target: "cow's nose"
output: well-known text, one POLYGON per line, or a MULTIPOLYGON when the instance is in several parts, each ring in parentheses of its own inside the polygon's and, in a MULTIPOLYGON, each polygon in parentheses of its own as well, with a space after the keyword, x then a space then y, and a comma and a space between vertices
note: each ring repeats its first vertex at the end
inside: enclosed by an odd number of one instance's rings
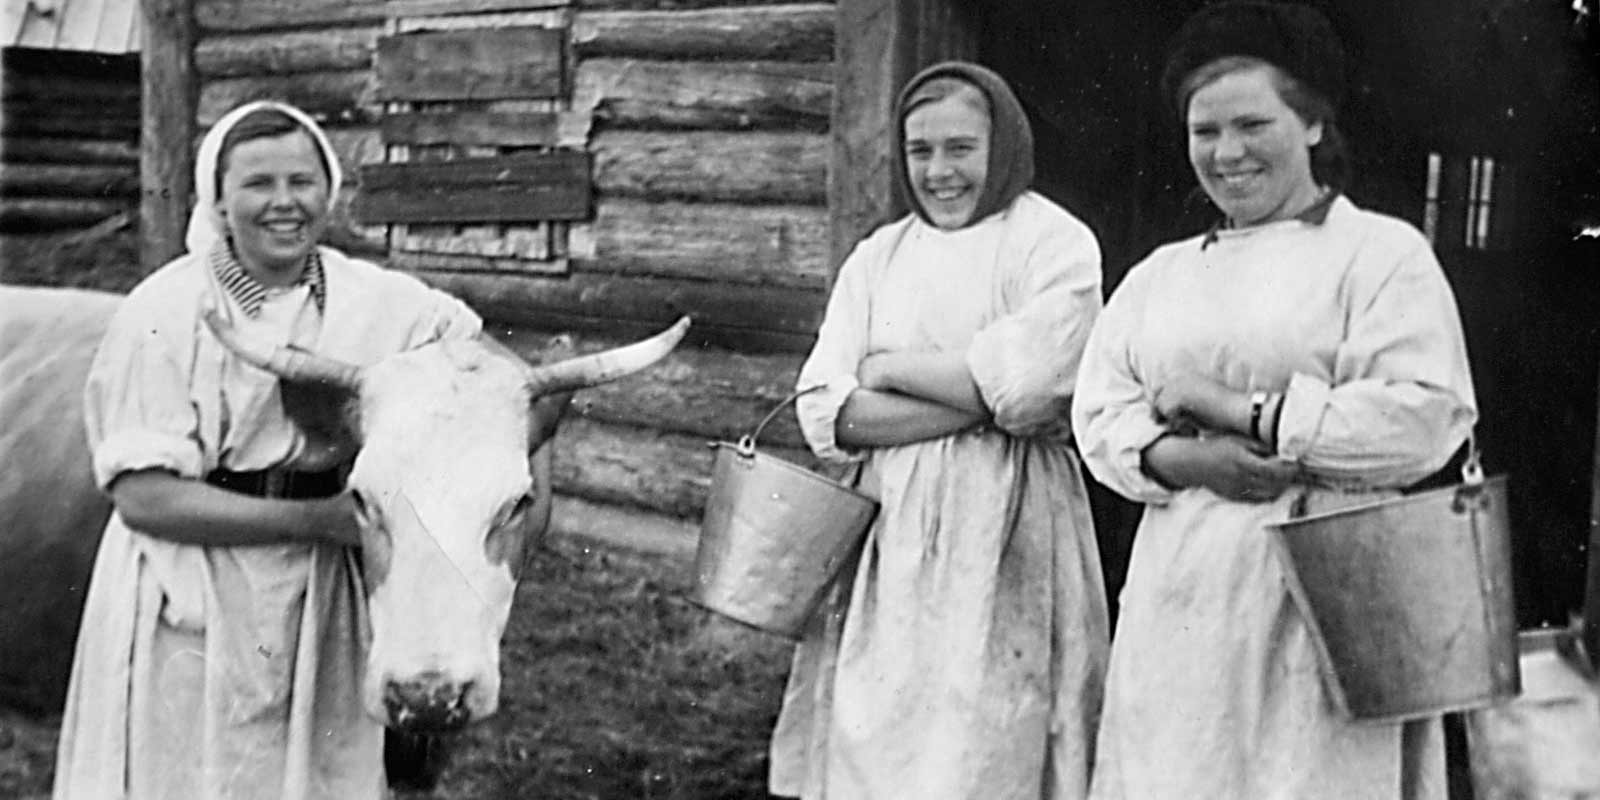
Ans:
POLYGON ((405 681, 391 679, 385 684, 384 701, 390 726, 403 731, 416 733, 453 731, 462 727, 469 721, 471 714, 465 701, 473 681, 454 681, 437 672, 429 672, 405 681))

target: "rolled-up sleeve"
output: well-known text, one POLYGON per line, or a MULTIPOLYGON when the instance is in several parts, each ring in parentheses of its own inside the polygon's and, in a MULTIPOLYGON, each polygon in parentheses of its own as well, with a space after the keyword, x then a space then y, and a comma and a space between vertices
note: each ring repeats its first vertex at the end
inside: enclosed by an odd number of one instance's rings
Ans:
POLYGON ((1336 353, 1331 380, 1302 373, 1293 376, 1287 388, 1278 425, 1279 454, 1299 462, 1313 474, 1383 486, 1405 485, 1421 479, 1440 468, 1466 439, 1477 417, 1467 352, 1453 293, 1426 243, 1419 238, 1403 257, 1388 262, 1384 270, 1360 269, 1351 271, 1349 332, 1336 353))
POLYGON ((1099 481, 1130 500, 1155 505, 1168 503, 1173 493, 1147 476, 1141 468, 1141 451, 1166 432, 1148 399, 1131 347, 1142 313, 1145 294, 1139 268, 1135 268, 1121 284, 1089 333, 1072 403, 1073 431, 1085 464, 1099 481))
POLYGON ((198 478, 204 470, 204 459, 198 432, 198 413, 189 395, 189 374, 174 343, 176 319, 161 319, 125 304, 115 317, 94 358, 84 391, 85 421, 96 483, 104 490, 124 472, 149 469, 163 469, 183 477, 198 478))
POLYGON ((1099 246, 1089 228, 1064 222, 1043 233, 1022 259, 1010 300, 1013 310, 979 331, 966 352, 966 363, 997 427, 1017 436, 1069 434, 1070 405, 1087 336, 1101 309, 1101 256, 1099 246))
POLYGON ((813 348, 800 371, 797 388, 824 387, 801 395, 796 402, 796 413, 800 429, 812 451, 821 459, 837 462, 859 460, 862 451, 844 448, 837 441, 836 424, 844 404, 859 385, 857 370, 867 351, 869 310, 869 262, 876 250, 874 238, 870 238, 858 244, 841 267, 813 348))

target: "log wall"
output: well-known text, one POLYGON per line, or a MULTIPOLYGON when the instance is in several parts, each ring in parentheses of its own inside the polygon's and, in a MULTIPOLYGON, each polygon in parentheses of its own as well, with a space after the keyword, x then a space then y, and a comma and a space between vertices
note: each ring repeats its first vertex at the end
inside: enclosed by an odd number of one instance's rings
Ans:
MULTIPOLYGON (((834 7, 828 3, 487 0, 290 0, 267 7, 247 0, 195 0, 195 68, 200 77, 195 119, 202 131, 230 108, 251 98, 284 98, 318 117, 328 129, 349 181, 329 239, 348 251, 412 273, 470 302, 513 349, 536 361, 559 333, 584 353, 616 345, 663 327, 683 313, 695 319, 689 341, 664 362, 638 377, 580 393, 556 444, 557 532, 632 531, 636 544, 683 553, 705 505, 715 440, 737 440, 788 395, 820 319, 831 274, 827 201, 828 136, 833 103, 834 7), (400 212, 428 215, 445 206, 391 195, 422 167, 392 167, 396 145, 423 152, 444 142, 577 151, 588 158, 590 212, 536 246, 489 225, 478 239, 412 223, 405 242, 442 235, 451 245, 397 248, 389 226, 400 212), (541 24, 565 36, 564 58, 541 76, 541 87, 559 85, 563 96, 549 106, 488 110, 449 105, 449 117, 387 103, 386 86, 426 83, 408 75, 380 76, 380 52, 414 45, 393 39, 398 30, 492 28, 541 24)), ((773 452, 812 465, 790 413, 783 413, 762 437, 773 452)))
POLYGON ((87 228, 110 217, 134 211, 139 193, 140 73, 138 56, 8 47, 0 49, 0 232, 27 233, 87 228))

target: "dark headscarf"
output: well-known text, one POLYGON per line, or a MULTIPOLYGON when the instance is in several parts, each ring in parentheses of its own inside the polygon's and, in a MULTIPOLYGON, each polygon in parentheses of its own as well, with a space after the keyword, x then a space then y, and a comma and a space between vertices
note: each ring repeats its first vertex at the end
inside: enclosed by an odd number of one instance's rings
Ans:
POLYGON ((1204 7, 1187 20, 1173 39, 1161 81, 1163 94, 1181 121, 1186 111, 1181 93, 1183 80, 1196 69, 1226 56, 1245 56, 1260 59, 1280 68, 1311 90, 1321 95, 1331 108, 1338 108, 1345 95, 1345 55, 1341 42, 1327 18, 1314 8, 1298 4, 1265 2, 1261 0, 1229 0, 1204 7))
POLYGON ((930 80, 941 77, 956 78, 972 85, 987 98, 990 111, 991 134, 986 176, 973 217, 966 224, 971 225, 1003 209, 1030 187, 1034 174, 1034 148, 1032 131, 1022 106, 1010 88, 1001 77, 989 69, 967 62, 951 61, 933 65, 920 72, 907 83, 896 101, 892 159, 896 184, 916 214, 926 222, 933 224, 912 190, 905 160, 905 122, 909 113, 908 102, 918 89, 930 80))

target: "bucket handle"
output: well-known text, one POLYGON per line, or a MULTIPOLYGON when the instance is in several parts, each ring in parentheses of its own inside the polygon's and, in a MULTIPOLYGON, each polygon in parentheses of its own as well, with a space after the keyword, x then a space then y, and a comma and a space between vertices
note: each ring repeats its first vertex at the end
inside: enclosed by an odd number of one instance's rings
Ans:
POLYGON ((736 446, 739 454, 747 457, 755 455, 756 443, 765 427, 784 409, 795 402, 801 396, 826 387, 827 383, 819 383, 798 389, 789 395, 763 418, 752 432, 740 438, 736 446))

